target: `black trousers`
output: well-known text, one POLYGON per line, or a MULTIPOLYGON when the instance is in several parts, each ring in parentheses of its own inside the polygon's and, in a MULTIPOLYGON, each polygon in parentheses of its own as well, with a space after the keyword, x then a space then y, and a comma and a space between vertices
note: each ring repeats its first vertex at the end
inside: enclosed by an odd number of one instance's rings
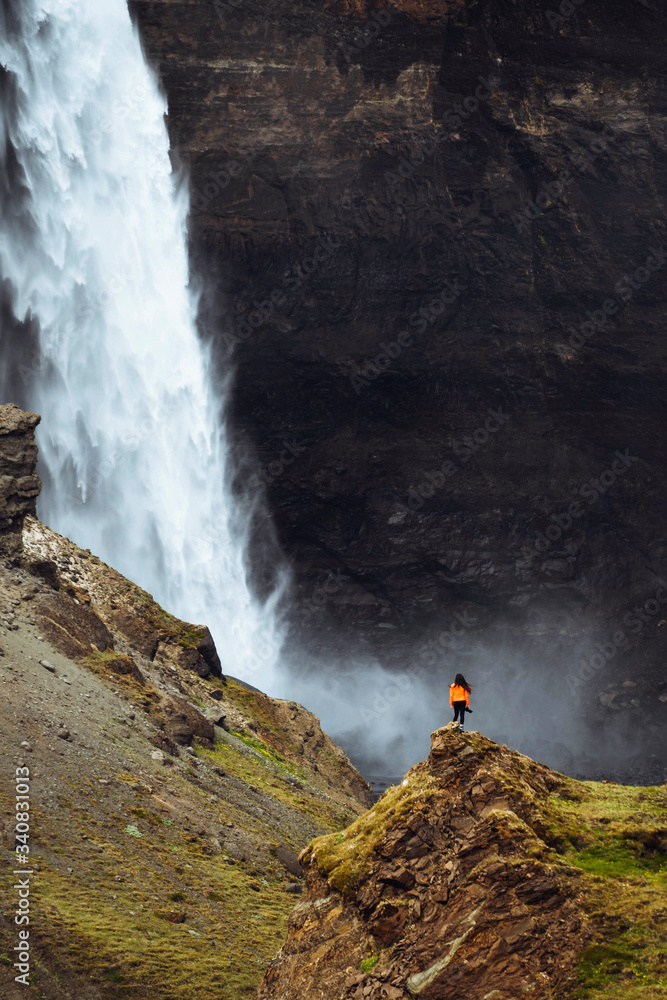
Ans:
POLYGON ((454 715, 454 722, 459 720, 461 725, 464 725, 465 717, 466 701, 453 701, 454 715))

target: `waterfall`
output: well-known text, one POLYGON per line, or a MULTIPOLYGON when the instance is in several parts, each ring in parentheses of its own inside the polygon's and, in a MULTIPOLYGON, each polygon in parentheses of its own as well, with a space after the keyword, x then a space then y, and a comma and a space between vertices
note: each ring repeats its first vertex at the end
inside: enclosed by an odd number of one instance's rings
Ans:
POLYGON ((0 155, 3 171, 3 210, 0 222, 0 278, 9 289, 15 324, 1 329, 0 359, 5 381, 20 386, 24 403, 44 416, 38 435, 44 483, 39 514, 48 525, 86 547, 147 590, 170 611, 186 620, 209 624, 226 671, 269 687, 282 642, 276 609, 281 587, 260 602, 249 586, 246 550, 251 513, 232 500, 224 415, 225 385, 215 387, 209 348, 199 338, 196 325, 198 302, 189 280, 187 252, 188 193, 171 172, 165 100, 145 59, 124 0, 0 0, 0 58, 3 107, 0 117, 0 155), (30 364, 15 365, 11 351, 18 323, 35 332, 36 348, 30 364))

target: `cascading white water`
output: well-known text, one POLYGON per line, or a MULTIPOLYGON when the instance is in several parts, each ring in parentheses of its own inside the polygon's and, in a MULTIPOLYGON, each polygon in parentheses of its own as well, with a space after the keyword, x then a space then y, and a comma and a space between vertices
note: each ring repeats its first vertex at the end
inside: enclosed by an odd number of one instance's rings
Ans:
MULTIPOLYGON (((44 416, 38 439, 46 479, 39 512, 44 522, 91 550, 156 596, 167 609, 188 620, 210 625, 226 671, 269 686, 282 641, 276 615, 279 590, 261 605, 250 592, 245 555, 248 518, 230 499, 222 401, 212 389, 210 356, 196 332, 197 300, 190 289, 186 245, 187 191, 175 184, 170 165, 165 102, 149 69, 124 0, 0 0, 0 63, 6 72, 6 100, 0 121, 0 158, 11 147, 23 175, 11 209, 0 219, 0 278, 11 283, 14 316, 38 323, 39 354, 32 368, 10 373, 24 383, 29 405, 44 416)), ((3 331, 0 355, 7 365, 7 334, 3 331)))

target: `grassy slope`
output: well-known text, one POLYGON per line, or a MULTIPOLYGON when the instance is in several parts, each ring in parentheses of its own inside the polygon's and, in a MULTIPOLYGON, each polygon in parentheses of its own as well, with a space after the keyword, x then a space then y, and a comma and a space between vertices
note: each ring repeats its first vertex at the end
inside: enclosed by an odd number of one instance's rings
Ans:
MULTIPOLYGON (((357 804, 341 805, 322 790, 319 776, 290 762, 255 735, 218 733, 215 748, 196 746, 169 767, 150 760, 151 747, 126 716, 105 714, 97 731, 86 736, 95 746, 88 765, 68 766, 54 756, 51 776, 32 754, 29 761, 39 790, 32 807, 33 861, 39 869, 32 881, 33 931, 33 990, 11 984, 10 957, 16 934, 11 922, 0 923, 0 982, 23 997, 177 1000, 235 1000, 254 996, 263 971, 280 946, 295 897, 284 890, 292 878, 275 857, 276 846, 285 845, 297 853, 316 832, 342 828, 360 811, 357 804), (225 849, 224 835, 230 828, 244 837, 245 857, 232 857, 225 849)), ((106 677, 104 687, 118 695, 118 710, 128 699, 136 709, 155 692, 138 687, 130 677, 106 677)), ((242 703, 247 719, 253 719, 253 700, 241 686, 229 681, 227 694, 242 703)), ((103 684, 103 664, 85 662, 87 685, 103 684)), ((0 788, 2 816, 10 816, 13 804, 5 781, 0 788)), ((12 876, 5 871, 0 879, 4 899, 12 900, 12 876)), ((6 864, 14 860, 6 849, 1 850, 6 864)))
MULTIPOLYGON (((203 630, 170 616, 146 593, 86 551, 32 519, 23 535, 31 558, 57 561, 62 585, 60 630, 66 630, 67 596, 89 605, 113 633, 117 651, 91 652, 72 661, 29 602, 19 598, 35 581, 22 570, 0 571, 0 606, 16 607, 18 629, 1 640, 7 655, 0 662, 1 679, 8 701, 0 718, 0 806, 3 818, 12 814, 15 762, 25 757, 32 774, 31 859, 36 868, 31 894, 32 989, 13 985, 12 953, 15 942, 13 876, 5 870, 0 876, 4 913, 0 912, 0 996, 57 1000, 102 1000, 125 997, 135 1000, 234 1000, 253 996, 265 967, 281 945, 285 922, 296 900, 285 888, 294 878, 277 859, 278 848, 299 852, 316 834, 344 827, 364 809, 353 797, 358 777, 345 757, 321 734, 316 720, 297 705, 273 701, 230 680, 203 679, 172 657, 165 662, 145 658, 161 642, 186 651, 197 646, 203 630), (152 756, 165 693, 226 714, 237 732, 216 731, 216 745, 182 749, 178 758, 152 756), (130 662, 126 654, 140 667, 146 682, 116 672, 114 661, 130 662), (73 731, 70 743, 57 739, 59 723, 73 731), (57 665, 53 674, 38 665, 43 656, 57 665), (32 744, 27 753, 19 744, 27 736, 32 744), (304 739, 313 729, 315 746, 304 739)), ((0 854, 9 869, 12 863, 10 827, 6 826, 0 854)))
POLYGON ((583 908, 597 927, 596 940, 583 955, 578 968, 579 985, 573 993, 577 1000, 643 1000, 667 997, 667 787, 641 788, 602 783, 568 781, 564 793, 551 799, 553 831, 566 860, 586 872, 583 908))

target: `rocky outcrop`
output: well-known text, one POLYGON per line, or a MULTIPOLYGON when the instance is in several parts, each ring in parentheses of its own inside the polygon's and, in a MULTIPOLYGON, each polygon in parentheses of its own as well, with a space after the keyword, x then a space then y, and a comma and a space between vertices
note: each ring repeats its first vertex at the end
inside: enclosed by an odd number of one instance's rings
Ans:
POLYGON ((343 783, 357 801, 368 807, 372 804, 373 796, 370 786, 353 765, 345 752, 322 728, 318 717, 303 706, 295 702, 270 697, 261 692, 245 688, 244 700, 253 706, 254 719, 252 729, 265 743, 280 753, 284 753, 297 768, 304 766, 316 769, 332 787, 343 783))
POLYGON ((214 725, 203 716, 194 706, 183 699, 174 697, 166 699, 159 710, 164 718, 163 729, 167 738, 177 745, 182 746, 191 746, 194 736, 211 744, 214 740, 214 725))
POLYGON ((168 668, 189 670, 203 678, 216 677, 224 682, 216 647, 208 627, 183 622, 163 610, 151 596, 90 553, 54 532, 31 516, 25 523, 24 539, 28 566, 37 575, 60 584, 61 592, 38 601, 37 610, 52 640, 69 656, 84 655, 94 649, 103 650, 113 648, 111 632, 141 655, 168 668), (82 624, 88 622, 86 637, 82 640, 82 624), (70 638, 59 639, 59 631, 70 638))
POLYGON ((46 635, 56 648, 71 658, 84 657, 93 652, 103 652, 114 649, 114 637, 101 619, 92 609, 66 594, 52 593, 37 598, 34 603, 35 614, 41 630, 46 635))
MULTIPOLYGON (((523 649, 533 663, 546 660, 557 643, 565 659, 593 632, 605 641, 632 608, 653 597, 657 577, 667 578, 664 547, 653 542, 664 534, 663 332, 664 216, 661 191, 667 159, 664 59, 665 10, 657 3, 545 3, 541 0, 487 0, 483 3, 286 0, 130 0, 148 51, 157 63, 169 100, 169 126, 176 157, 188 162, 193 187, 192 244, 196 265, 219 285, 222 303, 210 295, 203 318, 225 359, 233 352, 237 366, 233 422, 255 449, 261 484, 296 573, 295 633, 334 645, 359 636, 386 661, 405 661, 426 631, 436 635, 468 613, 469 635, 523 649)), ((651 677, 664 658, 661 636, 650 622, 624 668, 651 677)))
POLYGON ((36 474, 37 450, 34 440, 34 432, 41 419, 38 415, 25 412, 11 404, 0 406, 0 561, 7 563, 16 563, 20 561, 23 549, 22 536, 24 519, 29 514, 35 515, 37 497, 42 485, 36 474))
POLYGON ((464 734, 451 726, 433 733, 429 759, 411 770, 400 785, 387 791, 373 809, 344 832, 314 841, 299 859, 308 868, 306 895, 292 913, 285 943, 266 975, 259 994, 262 1000, 308 1000, 325 996, 345 1000, 422 998, 426 1000, 513 1000, 524 995, 546 1000, 565 985, 592 930, 581 909, 582 872, 563 861, 553 849, 557 834, 549 803, 564 786, 564 777, 475 733, 464 734))

